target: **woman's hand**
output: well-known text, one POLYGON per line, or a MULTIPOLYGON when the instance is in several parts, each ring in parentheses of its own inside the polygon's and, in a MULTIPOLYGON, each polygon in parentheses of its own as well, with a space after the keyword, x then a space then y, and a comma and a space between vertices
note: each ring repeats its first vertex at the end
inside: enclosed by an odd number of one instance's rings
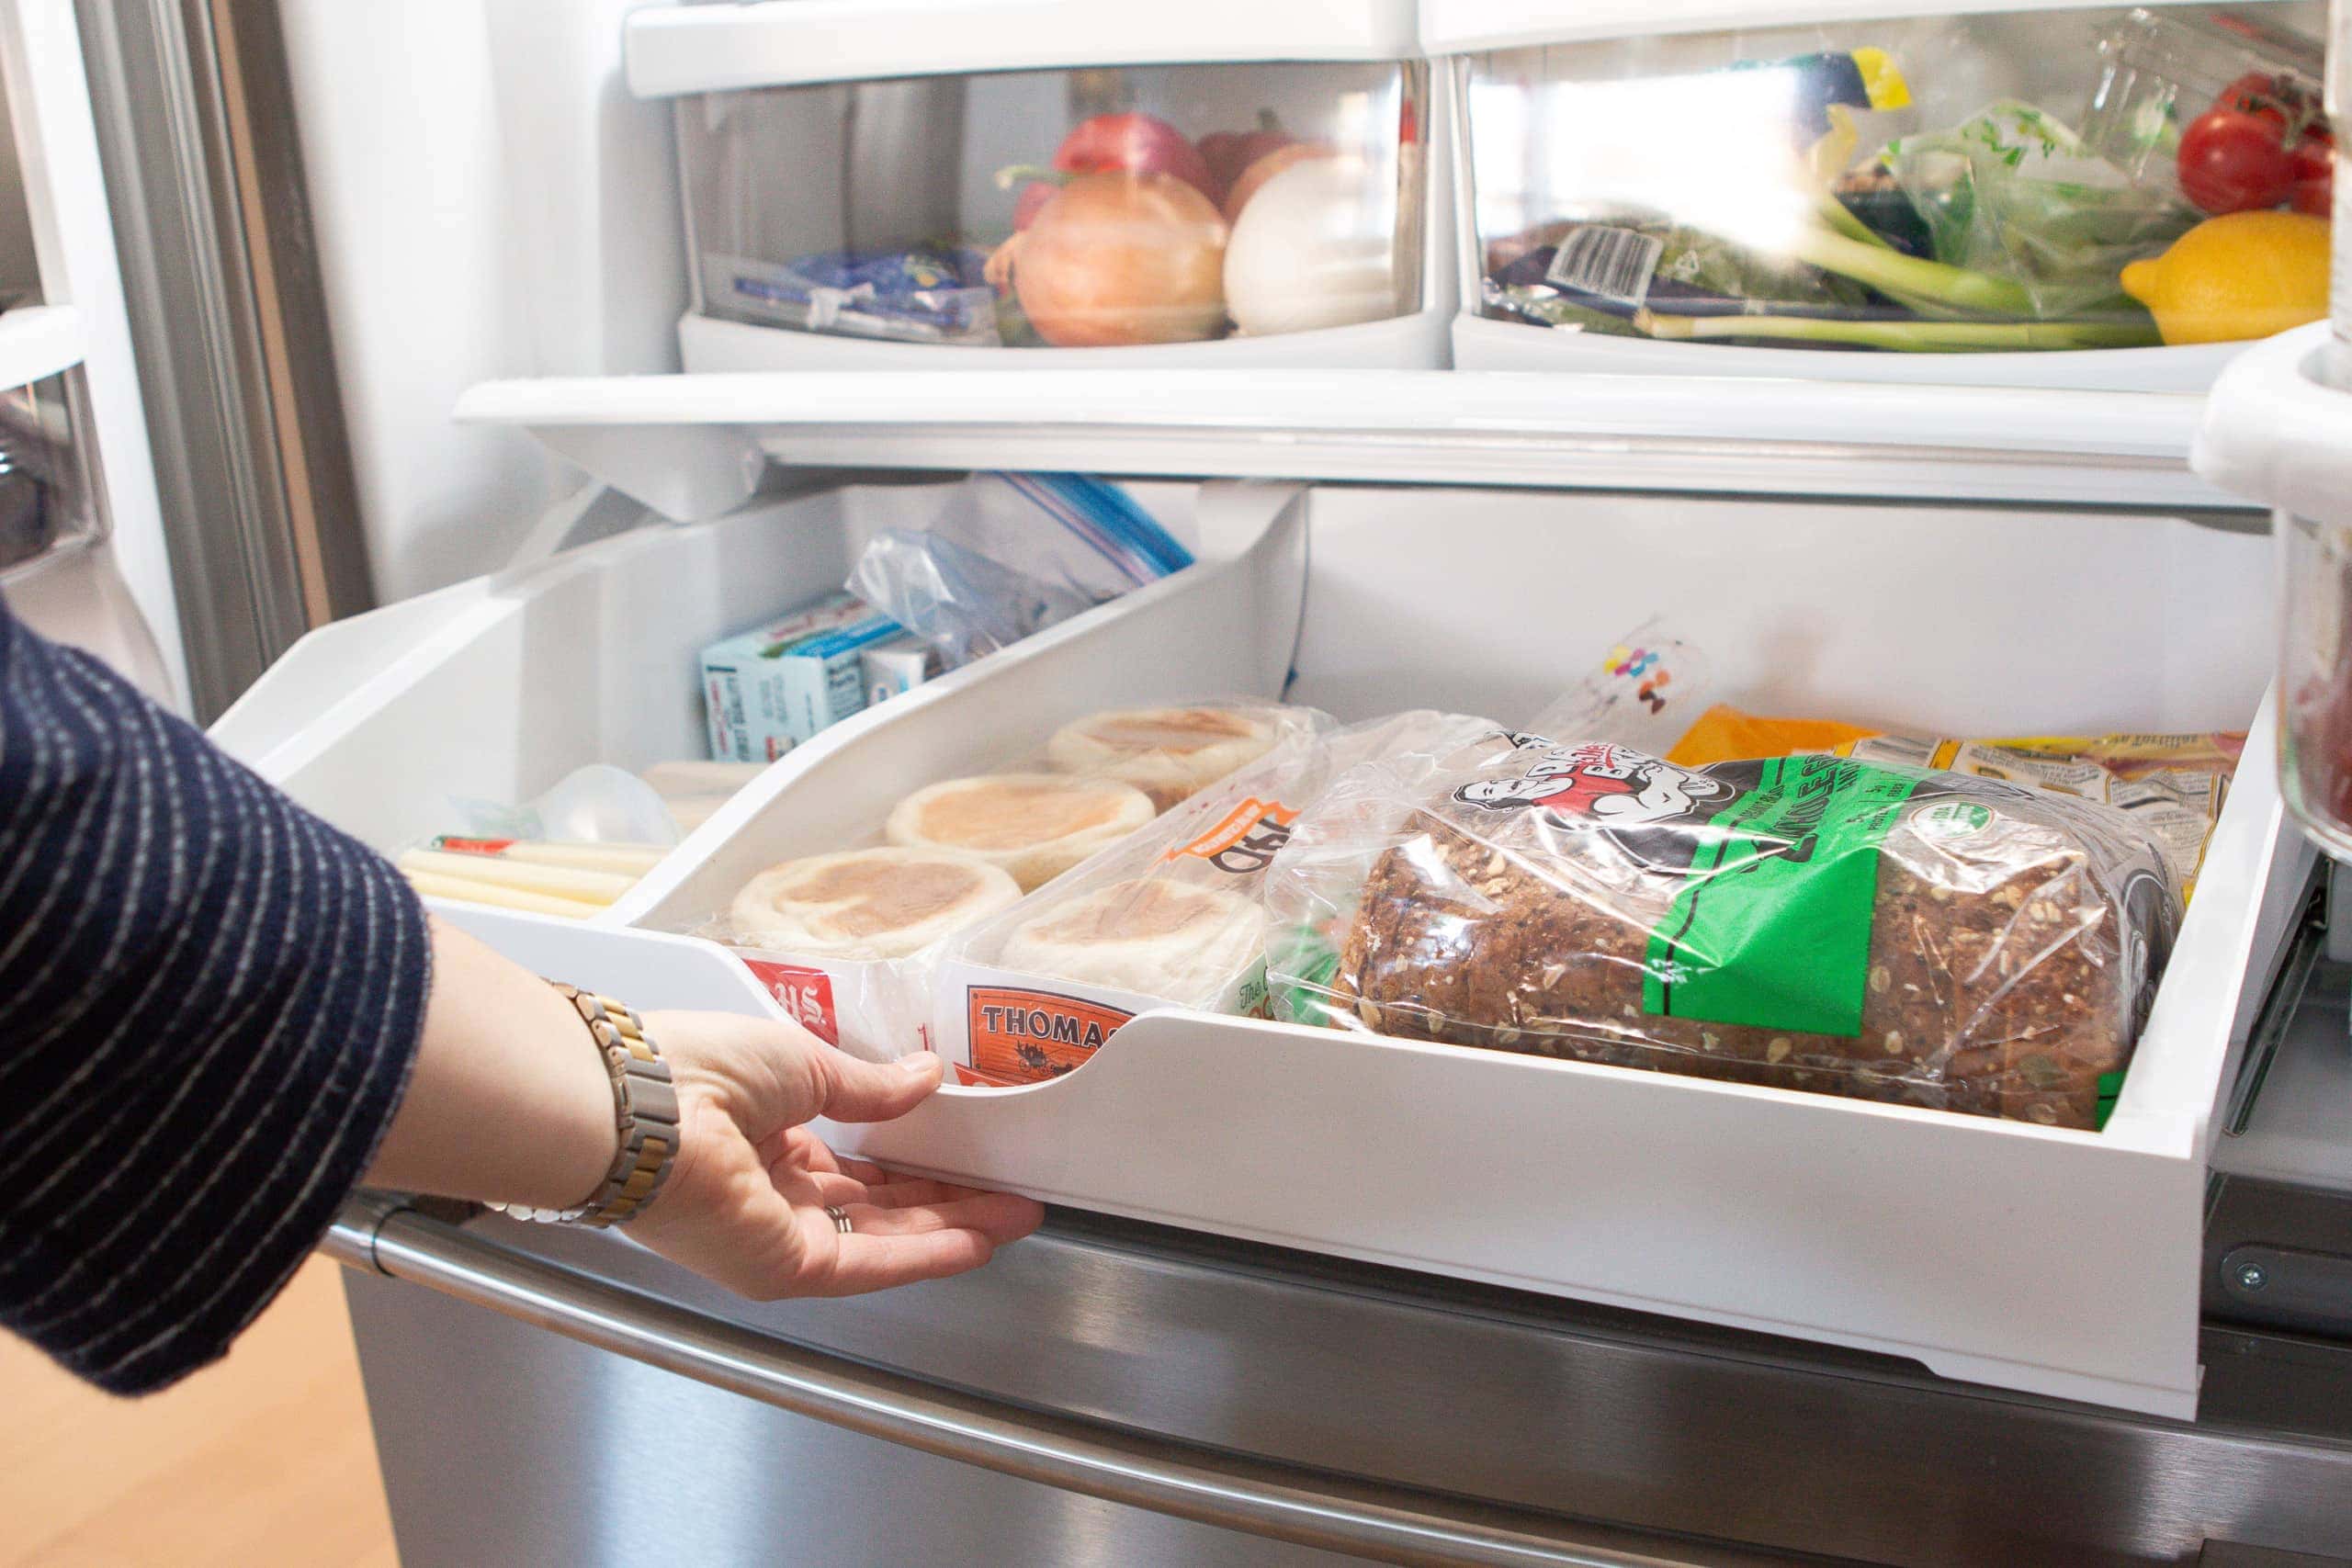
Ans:
POLYGON ((940 1086, 943 1063, 928 1054, 880 1066, 833 1049, 794 1024, 720 1013, 673 1012, 647 1015, 645 1027, 671 1066, 679 1101, 682 1147, 661 1193, 625 1229, 652 1250, 749 1297, 759 1299, 851 1294, 966 1271, 989 1260, 996 1247, 1031 1234, 1042 1220, 1043 1207, 1031 1200, 891 1175, 865 1163, 838 1159, 803 1123, 820 1116, 849 1122, 885 1121, 905 1113, 940 1086), (844 1209, 853 1229, 842 1235, 826 1208, 844 1209))

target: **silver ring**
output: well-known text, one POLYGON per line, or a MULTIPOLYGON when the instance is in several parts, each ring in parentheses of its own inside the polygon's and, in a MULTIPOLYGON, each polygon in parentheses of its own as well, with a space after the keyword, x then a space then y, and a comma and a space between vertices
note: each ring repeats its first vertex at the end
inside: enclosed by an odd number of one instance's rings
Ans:
POLYGON ((842 1235, 853 1234, 853 1224, 849 1215, 844 1208, 838 1206, 827 1206, 824 1212, 831 1220, 837 1232, 842 1235))

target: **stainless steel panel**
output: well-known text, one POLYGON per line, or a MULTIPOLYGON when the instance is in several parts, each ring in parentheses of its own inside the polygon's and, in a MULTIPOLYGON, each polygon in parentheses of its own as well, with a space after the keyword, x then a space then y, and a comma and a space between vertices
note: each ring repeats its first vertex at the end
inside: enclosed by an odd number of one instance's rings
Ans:
POLYGON ((410 1285, 353 1275, 347 1287, 402 1568, 632 1568, 638 1565, 831 1564, 834 1568, 912 1568, 927 1564, 1070 1565, 1074 1568, 1324 1568, 1347 1559, 1199 1526, 998 1475, 810 1420, 503 1319, 410 1285))
POLYGON ((1139 1433, 986 1400, 778 1340, 560 1268, 421 1213, 358 1204, 337 1225, 327 1245, 332 1254, 602 1349, 793 1413, 1011 1477, 1305 1547, 1343 1551, 1388 1563, 1487 1563, 1500 1568, 1753 1568, 1786 1558, 1634 1540, 1608 1527, 1566 1526, 1481 1506, 1413 1498, 1275 1463, 1217 1454, 1139 1433))
POLYGON ((274 0, 116 0, 78 6, 91 92, 198 715, 208 722, 311 625, 371 604, 345 436, 274 0))
POLYGON ((2204 1418, 2193 1427, 1966 1388, 1899 1362, 1059 1213, 1045 1231, 973 1276, 854 1301, 756 1305, 730 1298, 613 1237, 481 1221, 477 1231, 719 1319, 1013 1404, 1385 1484, 1776 1551, 1906 1564, 2194 1562, 2208 1540, 2352 1555, 2352 1355, 2286 1337, 2226 1332, 2209 1337, 2204 1418), (2293 1420, 2272 1420, 2290 1389, 2293 1420))

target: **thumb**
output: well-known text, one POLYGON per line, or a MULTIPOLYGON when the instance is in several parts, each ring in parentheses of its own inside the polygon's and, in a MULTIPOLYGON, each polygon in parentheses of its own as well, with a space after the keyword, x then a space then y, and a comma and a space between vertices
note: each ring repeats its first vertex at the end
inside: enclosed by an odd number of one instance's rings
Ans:
POLYGON ((944 1076, 944 1063, 938 1055, 924 1052, 886 1064, 876 1064, 829 1047, 818 1055, 820 1102, 814 1114, 845 1122, 879 1122, 901 1116, 938 1089, 944 1076))

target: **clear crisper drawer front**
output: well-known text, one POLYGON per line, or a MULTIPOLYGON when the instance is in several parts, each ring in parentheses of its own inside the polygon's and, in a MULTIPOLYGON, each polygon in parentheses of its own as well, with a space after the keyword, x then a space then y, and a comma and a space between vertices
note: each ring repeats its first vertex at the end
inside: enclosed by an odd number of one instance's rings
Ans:
POLYGON ((1952 17, 1899 17, 1566 42, 1476 54, 1466 68, 1476 280, 1464 303, 1481 325, 1510 323, 1525 340, 1501 339, 1498 355, 1635 356, 1708 374, 1745 372, 2178 389, 2200 388, 2233 345, 2315 318, 2324 310, 2330 152, 2317 95, 2322 14, 2312 4, 2230 7, 2041 8, 1952 17))
POLYGON ((1196 64, 1029 71, 782 86, 683 96, 677 106, 696 312, 706 320, 775 330, 763 351, 775 363, 808 362, 808 337, 940 348, 1158 348, 1367 327, 1421 310, 1427 69, 1415 62, 1196 64))

